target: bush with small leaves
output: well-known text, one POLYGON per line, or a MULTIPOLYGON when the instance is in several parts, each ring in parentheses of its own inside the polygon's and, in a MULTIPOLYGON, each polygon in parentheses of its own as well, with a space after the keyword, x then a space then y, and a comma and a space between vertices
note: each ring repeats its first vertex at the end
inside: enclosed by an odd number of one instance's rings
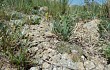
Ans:
POLYGON ((69 15, 62 15, 64 16, 59 16, 59 18, 58 18, 54 21, 53 32, 59 36, 59 38, 60 38, 65 41, 67 41, 70 35, 71 35, 71 30, 72 32, 74 22, 73 21, 72 17, 69 15))
POLYGON ((27 42, 28 44, 28 39, 23 39, 24 34, 23 36, 22 32, 23 31, 21 31, 23 26, 21 25, 15 25, 11 26, 11 25, 7 23, 1 22, 0 25, 0 47, 1 53, 2 53, 6 54, 4 55, 8 57, 6 58, 9 59, 10 63, 14 64, 21 70, 21 69, 25 69, 25 68, 28 63, 27 61, 29 60, 26 53, 27 51, 27 47, 28 49, 27 44, 28 46, 27 42))

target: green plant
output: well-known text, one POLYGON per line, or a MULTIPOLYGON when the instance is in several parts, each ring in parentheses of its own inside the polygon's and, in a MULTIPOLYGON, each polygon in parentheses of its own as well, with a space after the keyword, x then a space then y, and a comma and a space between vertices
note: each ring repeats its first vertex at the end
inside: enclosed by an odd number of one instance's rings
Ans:
POLYGON ((97 26, 99 27, 100 38, 102 38, 106 40, 109 40, 110 38, 110 20, 106 19, 102 19, 101 23, 97 26))
POLYGON ((0 0, 0 10, 2 8, 2 4, 4 0, 0 0))
POLYGON ((85 1, 85 5, 79 6, 80 5, 75 5, 71 6, 70 10, 73 14, 74 10, 76 15, 77 13, 78 18, 80 18, 84 20, 88 20, 89 17, 89 19, 100 18, 109 18, 109 12, 110 14, 109 9, 109 4, 110 6, 109 1, 109 0, 106 0, 109 2, 106 2, 102 4, 99 3, 93 0, 92 1, 88 0, 83 0, 85 1))
POLYGON ((21 48, 17 51, 13 51, 18 53, 14 54, 13 54, 9 52, 7 54, 9 58, 11 63, 16 65, 19 70, 22 70, 20 69, 25 70, 26 70, 27 65, 29 65, 30 64, 29 59, 29 57, 27 55, 27 50, 26 46, 23 45, 19 47, 21 48))
POLYGON ((40 24, 41 18, 42 17, 37 16, 32 18, 31 18, 30 22, 31 20, 31 24, 35 25, 36 24, 40 24))
POLYGON ((49 7, 50 10, 49 10, 52 14, 53 16, 57 16, 59 14, 63 15, 64 14, 68 13, 69 11, 69 5, 68 4, 69 0, 61 0, 57 1, 59 0, 55 0, 52 2, 51 0, 51 3, 49 7), (51 4, 52 4, 52 5, 51 6, 51 4))
POLYGON ((109 45, 105 48, 107 49, 104 49, 104 53, 106 58, 110 59, 110 44, 107 44, 109 45))
POLYGON ((7 57, 11 63, 16 65, 19 69, 25 69, 26 65, 27 65, 29 60, 28 61, 27 53, 26 55, 27 50, 28 46, 27 48, 28 43, 27 45, 28 41, 28 39, 23 39, 24 34, 21 32, 23 31, 21 31, 23 26, 19 24, 19 25, 14 24, 12 25, 11 25, 7 23, 1 22, 0 25, 0 48, 1 52, 5 54, 6 57, 7 55, 7 57))
POLYGON ((54 21, 53 32, 59 36, 59 38, 62 38, 60 39, 67 41, 65 40, 69 40, 68 39, 71 34, 71 32, 73 28, 73 23, 74 25, 72 17, 69 15, 62 15, 64 16, 59 16, 59 18, 58 18, 54 21))
POLYGON ((28 11, 30 11, 32 7, 31 6, 30 0, 5 0, 1 3, 4 4, 5 9, 16 10, 17 11, 21 11, 25 13, 31 13, 28 11))
POLYGON ((46 0, 4 0, 3 3, 5 6, 5 8, 7 8, 18 11, 21 11, 25 13, 33 13, 34 12, 35 13, 39 11, 37 11, 38 9, 36 11, 34 10, 33 12, 33 8, 37 7, 41 7, 46 6, 49 8, 48 12, 52 14, 50 15, 56 16, 58 14, 64 14, 70 12, 68 11, 69 9, 69 5, 68 4, 69 0, 52 0, 54 1, 46 0))

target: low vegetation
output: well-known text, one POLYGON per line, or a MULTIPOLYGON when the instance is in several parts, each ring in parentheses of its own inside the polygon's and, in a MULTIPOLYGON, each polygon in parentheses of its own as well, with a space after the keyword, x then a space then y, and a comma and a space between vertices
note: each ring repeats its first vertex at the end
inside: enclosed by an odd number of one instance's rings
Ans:
POLYGON ((2 53, 4 53, 7 58, 8 60, 9 58, 10 63, 15 64, 18 68, 19 69, 24 69, 26 64, 28 60, 27 54, 26 54, 28 46, 27 48, 27 45, 28 39, 23 38, 24 36, 24 35, 21 30, 23 29, 23 26, 19 24, 19 25, 14 24, 11 26, 10 24, 2 22, 0 22, 0 49, 2 53))
POLYGON ((73 28, 72 25, 73 27, 74 23, 73 21, 74 21, 70 15, 64 15, 60 16, 57 16, 60 18, 56 18, 55 22, 54 20, 54 25, 53 32, 59 36, 59 38, 65 41, 68 40, 68 39, 71 34, 71 32, 73 28))

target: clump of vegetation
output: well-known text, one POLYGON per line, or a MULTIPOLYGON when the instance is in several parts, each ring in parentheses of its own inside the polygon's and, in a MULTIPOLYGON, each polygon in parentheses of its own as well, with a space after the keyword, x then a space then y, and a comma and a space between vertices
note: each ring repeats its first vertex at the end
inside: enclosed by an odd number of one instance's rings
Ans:
POLYGON ((6 8, 8 9, 9 7, 12 11, 13 10, 19 11, 30 14, 37 13, 38 13, 39 6, 40 7, 48 6, 47 7, 49 8, 48 12, 52 14, 50 15, 56 16, 58 14, 62 14, 67 13, 69 9, 69 5, 68 4, 69 0, 52 0, 54 1, 46 0, 4 0, 0 3, 4 5, 3 8, 7 9, 6 8))
POLYGON ((59 38, 65 41, 67 41, 69 37, 71 34, 71 32, 73 28, 74 23, 72 17, 69 15, 61 15, 63 16, 59 16, 59 18, 56 18, 55 22, 54 20, 53 32, 59 36, 59 38))
POLYGON ((100 38, 107 40, 110 40, 110 20, 106 19, 102 19, 101 23, 99 24, 99 28, 100 38))
POLYGON ((105 57, 109 60, 107 61, 110 61, 110 44, 107 44, 109 45, 105 48, 107 49, 104 49, 104 53, 105 57))
POLYGON ((30 23, 34 25, 36 24, 40 24, 41 18, 42 17, 37 16, 35 17, 30 19, 30 23))
POLYGON ((0 22, 0 49, 2 53, 4 53, 7 58, 8 60, 9 58, 10 63, 15 64, 18 68, 19 69, 25 69, 26 65, 27 65, 29 60, 28 59, 26 52, 27 52, 27 47, 28 49, 27 45, 28 39, 23 39, 24 35, 21 30, 22 29, 22 25, 15 25, 11 26, 10 24, 2 22, 0 22))

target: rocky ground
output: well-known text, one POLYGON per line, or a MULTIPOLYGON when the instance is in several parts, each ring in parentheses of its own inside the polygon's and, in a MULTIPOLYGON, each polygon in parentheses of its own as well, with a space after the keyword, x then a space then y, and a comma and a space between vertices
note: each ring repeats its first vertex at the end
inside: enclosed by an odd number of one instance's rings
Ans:
MULTIPOLYGON (((34 58, 35 62, 36 60, 40 66, 33 67, 29 70, 40 70, 41 67, 42 69, 43 70, 107 70, 107 69, 109 70, 108 66, 106 66, 106 60, 98 54, 98 52, 93 48, 88 47, 88 49, 82 50, 84 49, 80 49, 82 48, 74 44, 70 44, 66 42, 64 42, 57 40, 57 36, 55 34, 51 33, 52 32, 48 29, 51 27, 47 26, 51 23, 47 22, 42 23, 44 24, 41 23, 40 25, 36 26, 31 25, 31 30, 30 28, 31 33, 29 34, 32 36, 33 42, 32 41, 34 47, 30 48, 31 52, 37 53, 32 57, 32 61, 34 58), (94 53, 97 52, 97 54, 94 53), (35 45, 36 44, 38 45, 35 45)), ((96 47, 99 48, 101 47, 96 47)))
MULTIPOLYGON (((100 41, 98 41, 99 33, 98 35, 97 28, 97 24, 93 25, 94 22, 93 21, 89 23, 80 25, 77 25, 75 31, 72 32, 76 34, 72 36, 69 42, 65 42, 58 39, 58 36, 53 33, 52 32, 52 22, 46 21, 45 19, 41 19, 39 26, 38 24, 34 25, 25 25, 25 30, 23 31, 27 31, 26 34, 27 35, 28 35, 31 40, 30 39, 29 45, 28 52, 30 59, 34 64, 27 70, 110 70, 110 65, 108 64, 107 63, 106 59, 103 57, 102 56, 99 51, 103 48, 100 45, 100 41), (97 42, 97 41, 99 42, 98 46, 91 46, 92 44, 97 42), (92 28, 96 28, 95 32, 91 33, 92 28), (86 43, 91 36, 92 38, 93 39, 86 43), (81 26, 83 28, 80 30, 81 26), (79 41, 74 41, 77 39, 79 41), (95 36, 95 40, 93 40, 94 38, 95 36), (83 40, 80 39, 84 38, 83 39, 83 40), (89 42, 89 46, 88 44, 89 42), (87 33, 84 33, 85 32, 87 33), (82 44, 79 44, 80 43, 82 44)), ((6 57, 0 57, 0 58, 4 60, 1 60, 0 62, 1 66, 1 70, 17 70, 16 68, 12 68, 12 66, 7 62, 4 63, 5 59, 4 58, 6 57)), ((33 15, 32 17, 32 14, 30 19, 34 16, 34 20, 37 16, 33 15)), ((25 22, 24 20, 20 20, 20 22, 25 22)), ((14 20, 9 22, 11 22, 12 23, 16 21, 14 20)), ((29 15, 27 16, 25 15, 23 16, 30 17, 29 15)), ((17 20, 16 20, 17 23, 19 21, 17 20)), ((26 21, 29 19, 25 18, 27 19, 26 21)))

